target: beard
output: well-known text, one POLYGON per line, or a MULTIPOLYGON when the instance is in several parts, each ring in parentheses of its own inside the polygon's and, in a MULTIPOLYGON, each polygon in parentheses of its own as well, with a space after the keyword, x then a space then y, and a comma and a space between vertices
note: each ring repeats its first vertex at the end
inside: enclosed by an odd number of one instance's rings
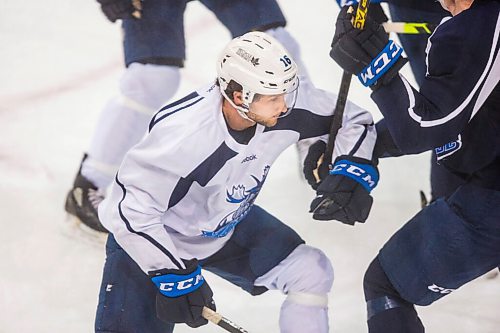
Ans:
POLYGON ((278 120, 279 119, 274 117, 270 118, 266 118, 258 116, 255 114, 251 112, 248 112, 247 116, 252 120, 257 123, 266 127, 272 127, 276 125, 278 120))

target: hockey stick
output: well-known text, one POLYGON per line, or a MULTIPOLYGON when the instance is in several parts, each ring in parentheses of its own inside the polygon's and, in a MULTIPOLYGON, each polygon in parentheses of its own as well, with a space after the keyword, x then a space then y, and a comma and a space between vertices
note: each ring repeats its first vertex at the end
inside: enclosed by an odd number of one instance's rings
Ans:
MULTIPOLYGON (((332 156, 337 134, 342 125, 342 121, 350 85, 352 75, 344 71, 342 77, 334 112, 329 134, 329 137, 325 153, 326 161, 329 166, 332 162, 332 156)), ((354 28, 359 29, 363 29, 368 11, 370 0, 361 0, 357 8, 355 18, 353 24, 354 28)))
POLYGON ((209 321, 219 326, 224 329, 228 332, 235 333, 248 333, 248 331, 247 331, 241 327, 230 320, 224 317, 220 314, 214 311, 207 307, 203 307, 202 314, 203 317, 209 321))
POLYGON ((387 33, 392 33, 390 32, 405 34, 430 34, 434 31, 437 26, 438 25, 430 23, 404 22, 386 22, 382 24, 382 25, 387 33))

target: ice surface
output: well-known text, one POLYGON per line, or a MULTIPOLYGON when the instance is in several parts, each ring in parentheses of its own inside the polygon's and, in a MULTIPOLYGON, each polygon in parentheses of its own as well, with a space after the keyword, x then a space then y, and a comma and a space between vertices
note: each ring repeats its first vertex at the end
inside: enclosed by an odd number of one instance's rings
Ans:
MULTIPOLYGON (((0 134, 0 210, 0 333, 92 332, 98 289, 104 257, 103 247, 91 245, 78 238, 67 237, 62 231, 65 218, 63 202, 84 151, 89 143, 93 128, 101 107, 114 92, 122 67, 120 25, 107 23, 94 0, 54 1, 0 0, 0 134)), ((313 193, 300 178, 296 151, 292 148, 285 152, 273 168, 259 200, 260 204, 300 232, 307 242, 322 249, 333 261, 336 277, 330 300, 331 331, 342 333, 366 332, 364 304, 361 283, 364 270, 386 239, 419 209, 418 189, 428 190, 428 174, 429 158, 427 154, 382 162, 380 166, 382 180, 374 193, 375 203, 368 223, 353 228, 334 222, 314 222, 306 211, 313 193)), ((430 307, 419 309, 429 332, 500 332, 500 279, 490 280, 480 278, 430 307)), ((289 29, 301 43, 303 56, 313 80, 319 87, 337 91, 341 71, 327 56, 337 10, 333 0, 300 1, 282 0, 281 5, 289 21, 289 29)), ((215 57, 220 49, 229 39, 229 34, 203 6, 191 1, 186 14, 187 60, 179 96, 213 78, 215 57)), ((207 272, 206 276, 214 291, 219 311, 251 332, 278 332, 278 313, 283 296, 277 292, 270 292, 258 297, 252 297, 207 272)), ((365 89, 354 80, 349 97, 379 116, 365 89)), ((223 332, 217 326, 207 325, 197 332, 223 332)), ((176 332, 195 332, 185 326, 178 326, 176 332)))

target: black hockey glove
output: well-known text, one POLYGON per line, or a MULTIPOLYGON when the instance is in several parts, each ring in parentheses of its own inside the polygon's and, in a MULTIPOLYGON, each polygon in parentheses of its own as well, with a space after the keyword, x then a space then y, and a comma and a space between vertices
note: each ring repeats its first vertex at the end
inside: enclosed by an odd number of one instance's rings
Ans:
POLYGON ((304 176, 310 186, 315 190, 317 189, 321 181, 327 177, 329 169, 328 164, 322 158, 325 152, 326 148, 326 144, 323 140, 319 140, 312 144, 309 148, 308 152, 304 160, 303 171, 304 176))
POLYGON ((140 14, 142 7, 141 0, 96 0, 101 5, 101 9, 109 21, 114 22, 119 19, 140 18, 140 14))
POLYGON ((372 18, 369 11, 363 30, 355 29, 352 23, 354 18, 355 8, 345 6, 342 8, 337 19, 335 34, 333 38, 331 46, 330 57, 335 61, 348 73, 357 75, 363 85, 375 88, 387 83, 396 76, 407 60, 401 56, 403 49, 393 41, 389 40, 388 36, 383 27, 372 18))
POLYGON ((351 157, 341 156, 338 157, 329 174, 320 184, 317 190, 317 196, 311 203, 310 210, 313 214, 313 219, 320 220, 337 220, 346 224, 353 225, 357 222, 365 222, 369 214, 374 199, 370 196, 370 192, 377 184, 379 176, 377 168, 368 160, 351 157))
POLYGON ((369 14, 370 16, 376 23, 381 24, 388 21, 389 20, 380 4, 381 3, 372 3, 371 1, 369 8, 369 14))
POLYGON ((212 298, 213 292, 204 279, 201 273, 201 269, 196 259, 185 262, 187 268, 180 270, 170 269, 166 269, 149 273, 154 284, 158 287, 159 291, 156 297, 156 309, 157 317, 166 322, 173 323, 184 323, 194 328, 207 324, 209 322, 201 316, 204 305, 215 311, 216 307, 212 298))

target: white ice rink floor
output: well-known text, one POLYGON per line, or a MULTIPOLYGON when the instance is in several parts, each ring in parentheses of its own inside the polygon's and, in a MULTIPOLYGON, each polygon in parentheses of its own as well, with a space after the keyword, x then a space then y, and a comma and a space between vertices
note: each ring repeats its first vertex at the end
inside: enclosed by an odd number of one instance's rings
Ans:
MULTIPOLYGON (((92 332, 104 254, 103 247, 90 244, 77 237, 68 236, 62 232, 66 216, 63 210, 64 198, 72 182, 83 152, 87 147, 101 107, 115 91, 122 67, 120 26, 107 23, 94 0, 57 1, 53 0, 0 0, 0 253, 0 333, 85 333, 92 332)), ((322 249, 333 261, 336 277, 333 290, 329 298, 331 331, 341 333, 366 332, 364 303, 361 283, 364 270, 388 237, 419 210, 418 189, 428 190, 429 154, 382 161, 380 165, 381 181, 374 193, 375 202, 368 222, 353 228, 336 222, 314 222, 307 211, 313 193, 300 177, 296 151, 292 148, 285 152, 273 168, 258 203, 298 231, 308 243, 322 249)), ((500 278, 490 280, 482 277, 429 307, 418 309, 429 332, 484 333, 500 332, 500 278)), ((289 21, 289 29, 301 44, 304 61, 317 87, 338 91, 341 71, 327 56, 337 10, 334 0, 299 1, 280 0, 282 7, 289 21)), ((214 61, 218 52, 229 39, 229 35, 212 14, 197 2, 188 4, 186 27, 188 57, 178 97, 214 78, 214 61)), ((208 272, 206 276, 214 292, 219 311, 252 332, 278 332, 278 311, 284 296, 272 291, 258 297, 252 297, 208 272)), ((349 98, 379 115, 366 90, 353 80, 349 98)), ((218 326, 206 325, 197 332, 223 332, 218 326)), ((176 332, 195 332, 186 326, 178 326, 176 332)))

